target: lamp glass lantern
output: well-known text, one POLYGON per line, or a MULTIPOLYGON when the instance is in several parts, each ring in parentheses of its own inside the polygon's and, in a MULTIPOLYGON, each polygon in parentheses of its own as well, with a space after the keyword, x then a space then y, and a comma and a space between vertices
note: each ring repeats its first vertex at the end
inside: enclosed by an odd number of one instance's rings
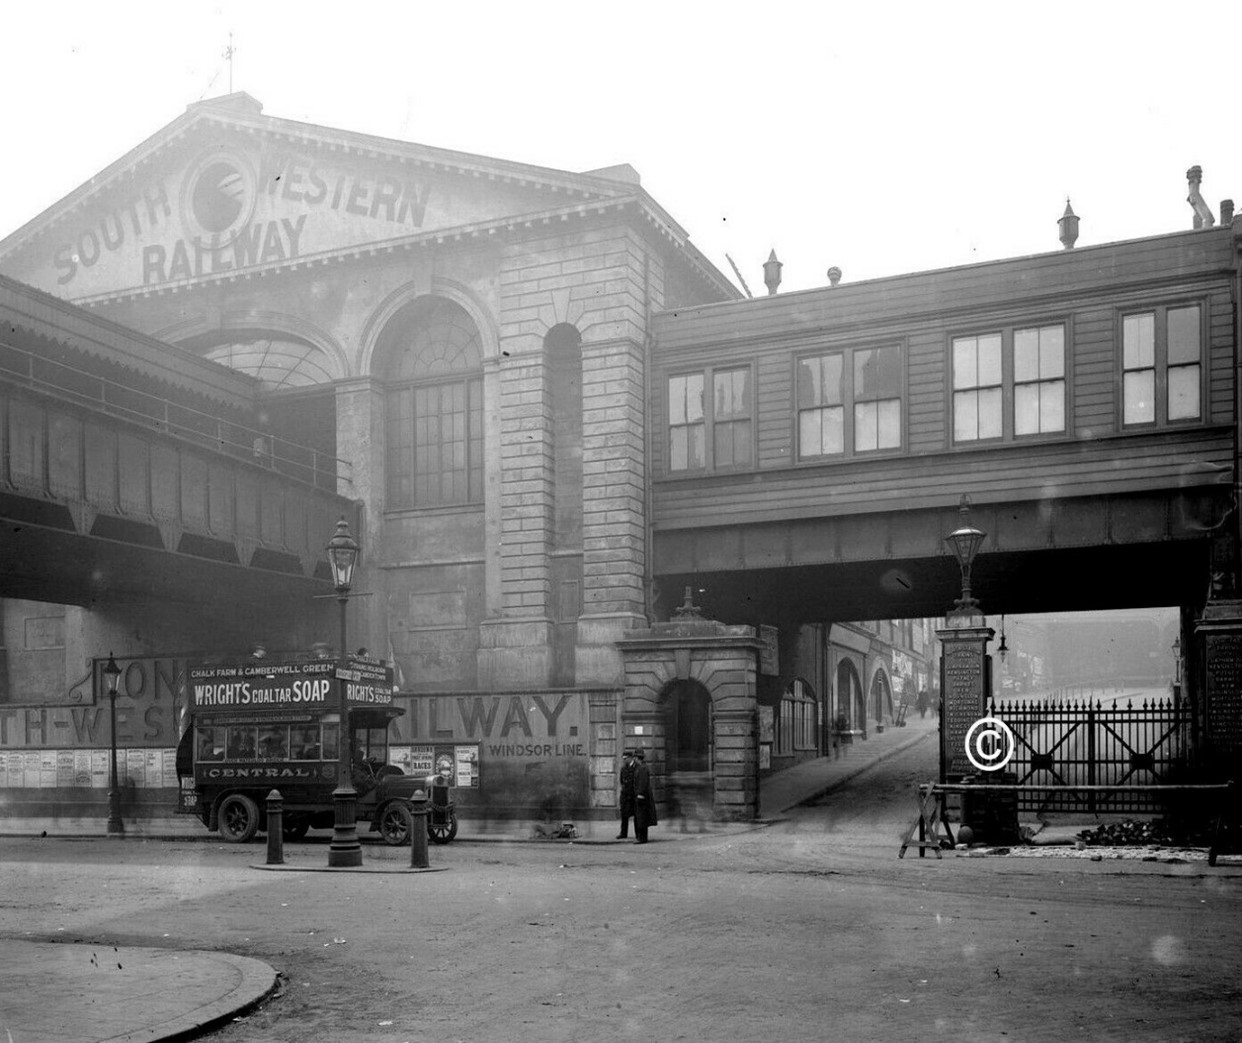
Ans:
POLYGON ((338 522, 335 533, 328 543, 326 549, 334 586, 338 592, 346 592, 351 588, 353 576, 359 553, 359 544, 351 536, 346 520, 342 517, 338 522))
POLYGON ((969 516, 970 503, 969 497, 963 494, 959 507, 959 526, 945 538, 952 548, 960 567, 962 579, 962 594, 957 604, 958 610, 969 611, 977 607, 977 601, 972 597, 970 579, 972 565, 982 543, 986 537, 986 533, 971 524, 969 516))

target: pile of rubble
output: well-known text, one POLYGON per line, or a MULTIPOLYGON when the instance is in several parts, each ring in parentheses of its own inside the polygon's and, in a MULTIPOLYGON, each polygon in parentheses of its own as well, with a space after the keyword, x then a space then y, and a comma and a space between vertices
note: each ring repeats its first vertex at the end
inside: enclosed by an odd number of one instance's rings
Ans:
POLYGON ((1103 824, 1095 828, 1081 831, 1076 836, 1086 844, 1096 846, 1143 846, 1147 845, 1168 846, 1198 846, 1210 844, 1210 837, 1197 835, 1199 831, 1175 830, 1164 820, 1142 821, 1127 820, 1103 824))

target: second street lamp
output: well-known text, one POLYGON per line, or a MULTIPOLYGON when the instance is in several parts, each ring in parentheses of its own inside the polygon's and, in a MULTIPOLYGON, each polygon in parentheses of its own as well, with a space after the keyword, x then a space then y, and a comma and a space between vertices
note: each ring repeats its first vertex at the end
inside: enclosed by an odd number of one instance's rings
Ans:
POLYGON ((106 828, 107 835, 124 835, 124 826, 120 811, 120 794, 117 767, 116 702, 121 671, 111 651, 107 662, 103 669, 110 705, 110 787, 108 795, 109 811, 106 828))
MULTIPOLYGON (((351 749, 345 676, 340 676, 338 680, 340 707, 340 732, 338 740, 338 781, 333 794, 334 810, 334 833, 329 850, 329 867, 345 868, 361 866, 361 848, 356 829, 356 813, 357 795, 351 779, 351 749)), ((359 552, 359 544, 351 537, 345 518, 340 518, 334 535, 327 544, 326 551, 340 608, 340 632, 339 661, 342 675, 348 666, 347 609, 353 575, 359 552)))

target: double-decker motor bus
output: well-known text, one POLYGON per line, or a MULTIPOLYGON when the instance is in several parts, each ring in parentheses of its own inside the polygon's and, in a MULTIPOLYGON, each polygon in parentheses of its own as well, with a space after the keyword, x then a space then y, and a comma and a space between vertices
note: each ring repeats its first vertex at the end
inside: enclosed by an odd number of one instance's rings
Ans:
MULTIPOLYGON (((348 743, 351 780, 357 795, 357 817, 391 845, 410 842, 413 798, 424 795, 425 780, 407 776, 388 761, 389 724, 405 711, 394 705, 392 669, 378 660, 354 655, 343 664, 331 659, 191 665, 187 674, 191 722, 178 747, 179 812, 197 815, 206 827, 228 841, 242 843, 266 828, 266 799, 275 788, 283 799, 283 836, 300 840, 311 828, 332 828, 334 821, 333 791, 337 789, 342 741, 348 743)), ((446 840, 443 829, 433 840, 446 840)))

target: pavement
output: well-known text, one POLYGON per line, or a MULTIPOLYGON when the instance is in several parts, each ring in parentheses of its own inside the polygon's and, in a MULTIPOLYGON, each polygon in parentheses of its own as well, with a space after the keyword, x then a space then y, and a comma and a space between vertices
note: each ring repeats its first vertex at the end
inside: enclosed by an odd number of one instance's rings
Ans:
MULTIPOLYGON (((191 1038, 229 1021, 260 1002, 278 987, 278 971, 264 962, 223 952, 126 947, 4 939, 0 952, 0 1043, 144 1043, 191 1038)), ((938 734, 935 718, 910 720, 905 727, 890 727, 840 747, 834 756, 820 758, 768 775, 760 784, 760 822, 770 822, 803 802, 824 795, 884 759, 938 734)), ((196 820, 179 819, 127 825, 126 839, 213 839, 196 820)), ((2 830, 10 835, 95 836, 109 844, 118 840, 104 837, 101 822, 82 823, 6 822, 2 830)), ((597 823, 575 842, 611 843, 615 822, 597 823)), ((491 832, 470 839, 532 841, 531 833, 491 832)), ((406 872, 395 859, 363 866, 363 872, 406 872)), ((279 868, 343 872, 322 867, 322 847, 315 849, 316 866, 287 864, 279 868)), ((668 830, 660 839, 685 840, 696 836, 668 830)), ((755 828, 750 823, 728 828, 755 828)))

